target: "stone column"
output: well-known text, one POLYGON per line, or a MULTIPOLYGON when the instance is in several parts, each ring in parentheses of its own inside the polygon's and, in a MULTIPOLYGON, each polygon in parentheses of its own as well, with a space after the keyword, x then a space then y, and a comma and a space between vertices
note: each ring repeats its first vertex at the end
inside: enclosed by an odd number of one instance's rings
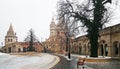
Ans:
POLYGON ((108 55, 109 57, 113 57, 114 55, 114 47, 113 46, 109 46, 108 49, 108 55))
POLYGON ((120 42, 118 45, 118 57, 120 57, 120 42))
POLYGON ((110 58, 111 54, 111 46, 108 46, 108 55, 110 58))

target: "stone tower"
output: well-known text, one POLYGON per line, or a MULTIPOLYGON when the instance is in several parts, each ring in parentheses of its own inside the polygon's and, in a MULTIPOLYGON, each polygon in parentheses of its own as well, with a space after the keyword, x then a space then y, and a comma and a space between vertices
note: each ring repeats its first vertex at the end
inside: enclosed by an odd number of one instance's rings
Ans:
POLYGON ((15 34, 12 26, 12 25, 11 23, 8 31, 7 30, 7 35, 5 37, 5 45, 8 44, 12 43, 17 42, 17 38, 16 33, 15 34))
POLYGON ((57 34, 56 29, 56 25, 54 21, 54 19, 53 17, 50 25, 50 37, 56 36, 57 34))

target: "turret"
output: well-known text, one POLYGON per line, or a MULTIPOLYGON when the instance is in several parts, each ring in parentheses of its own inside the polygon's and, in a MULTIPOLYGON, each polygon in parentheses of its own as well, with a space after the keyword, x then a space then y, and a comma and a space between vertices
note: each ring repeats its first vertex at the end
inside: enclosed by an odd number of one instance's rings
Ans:
POLYGON ((12 24, 11 22, 8 32, 7 30, 7 35, 5 37, 5 45, 11 43, 17 42, 17 38, 16 33, 15 34, 12 26, 12 24))
POLYGON ((55 36, 56 36, 56 25, 54 21, 54 19, 53 17, 50 25, 50 37, 55 36))

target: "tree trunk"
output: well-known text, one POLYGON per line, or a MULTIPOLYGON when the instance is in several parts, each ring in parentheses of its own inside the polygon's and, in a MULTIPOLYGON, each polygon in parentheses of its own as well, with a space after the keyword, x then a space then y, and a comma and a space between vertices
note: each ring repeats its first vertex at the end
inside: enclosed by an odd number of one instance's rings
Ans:
POLYGON ((29 51, 34 51, 33 42, 31 40, 29 46, 29 51))
POLYGON ((90 38, 91 50, 90 58, 91 57, 98 57, 98 34, 99 36, 97 29, 96 32, 94 28, 93 31, 92 29, 90 36, 91 34, 90 38))
POLYGON ((92 1, 94 2, 95 9, 94 7, 94 20, 92 26, 92 27, 89 32, 90 36, 89 34, 90 38, 89 36, 90 40, 91 48, 91 52, 90 56, 93 57, 98 57, 98 42, 99 32, 99 28, 100 28, 102 24, 101 23, 103 17, 104 11, 104 7, 101 0, 96 0, 96 2, 92 1))

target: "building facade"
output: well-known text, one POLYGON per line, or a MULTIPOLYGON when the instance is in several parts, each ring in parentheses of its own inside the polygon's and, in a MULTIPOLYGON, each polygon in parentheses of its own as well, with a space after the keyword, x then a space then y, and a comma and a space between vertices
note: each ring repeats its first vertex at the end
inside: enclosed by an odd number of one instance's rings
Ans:
MULTIPOLYGON (((28 51, 29 43, 30 42, 18 42, 18 36, 17 38, 16 34, 13 29, 12 24, 11 24, 8 31, 7 30, 7 35, 5 37, 5 45, 6 46, 2 47, 2 52, 8 53, 21 52, 27 52, 28 51)), ((35 42, 34 42, 33 46, 35 49, 35 51, 40 52, 44 49, 43 48, 39 43, 35 42)))
POLYGON ((65 41, 66 37, 65 39, 65 34, 62 28, 60 26, 59 28, 59 23, 56 24, 54 20, 54 19, 53 17, 50 25, 50 35, 48 39, 44 42, 44 44, 46 48, 47 49, 57 52, 64 51, 66 48, 66 39, 65 41))
MULTIPOLYGON (((104 29, 99 32, 100 34, 99 41, 98 39, 99 44, 98 49, 98 55, 101 56, 105 56, 116 57, 120 57, 120 24, 116 24, 118 25, 113 25, 115 26, 108 27, 104 29)), ((87 35, 82 35, 84 36, 81 36, 75 39, 71 42, 71 52, 84 55, 89 55, 90 53, 90 46, 89 39, 85 36, 87 35)))
MULTIPOLYGON (((99 42, 98 51, 98 55, 101 56, 105 56, 116 57, 120 57, 120 24, 116 24, 118 25, 111 26, 103 29, 98 33, 100 34, 98 42, 99 42)), ((59 21, 57 24, 53 21, 55 20, 53 18, 50 25, 50 35, 48 39, 44 42, 46 48, 53 51, 66 51, 67 47, 66 46, 66 37, 64 31, 60 26, 59 28, 59 21)), ((87 39, 86 35, 82 35, 84 36, 80 36, 74 39, 71 39, 70 42, 71 53, 74 53, 82 55, 90 55, 90 42, 88 38, 87 39)))

